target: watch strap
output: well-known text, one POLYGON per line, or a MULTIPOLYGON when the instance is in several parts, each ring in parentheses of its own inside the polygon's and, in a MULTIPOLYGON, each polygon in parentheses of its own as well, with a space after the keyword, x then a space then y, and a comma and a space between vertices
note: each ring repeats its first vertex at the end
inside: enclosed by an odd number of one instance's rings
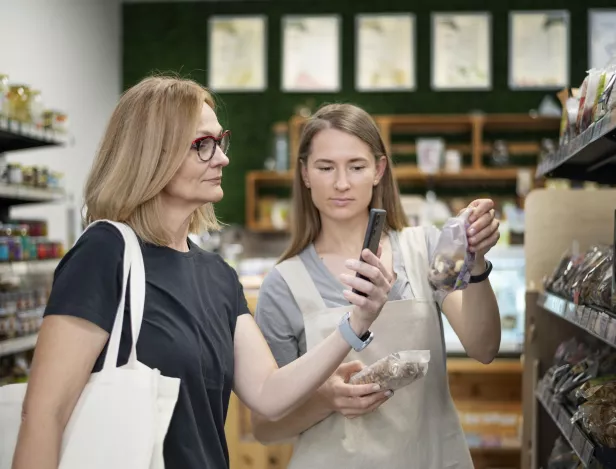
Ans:
POLYGON ((372 341, 373 337, 372 332, 368 331, 360 337, 358 337, 351 327, 349 319, 351 314, 348 311, 343 317, 340 322, 338 328, 342 336, 345 340, 354 350, 358 352, 366 348, 368 344, 372 341))
POLYGON ((469 283, 479 283, 485 281, 489 276, 492 270, 493 266, 491 262, 489 260, 485 260, 486 266, 486 267, 485 271, 481 274, 474 276, 472 274, 469 280, 469 283))

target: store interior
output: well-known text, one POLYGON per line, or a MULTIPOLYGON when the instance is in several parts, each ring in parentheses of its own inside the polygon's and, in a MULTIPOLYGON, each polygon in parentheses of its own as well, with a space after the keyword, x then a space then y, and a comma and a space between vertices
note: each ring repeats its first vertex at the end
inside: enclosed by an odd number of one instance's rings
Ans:
MULTIPOLYGON (((609 0, 555 2, 551 0, 496 2, 441 0, 412 5, 400 0, 381 4, 364 0, 298 2, 290 0, 149 1, 135 0, 0 0, 0 28, 6 40, 0 48, 0 385, 26 381, 55 267, 82 232, 83 186, 107 121, 122 92, 150 74, 172 74, 193 79, 213 90, 221 125, 232 132, 228 166, 224 171, 224 199, 214 207, 223 231, 190 235, 204 249, 218 252, 237 270, 253 313, 263 277, 274 267, 289 238, 290 190, 301 132, 307 119, 324 103, 354 103, 372 114, 394 163, 394 171, 409 224, 441 226, 477 197, 493 199, 502 237, 487 256, 495 268, 490 276, 501 314, 502 338, 499 356, 488 366, 470 359, 446 319, 443 323, 450 388, 476 469, 616 468, 616 258, 616 46, 616 6, 609 0)), ((286 469, 294 443, 262 445, 251 434, 250 412, 233 394, 225 427, 232 469, 286 469)))

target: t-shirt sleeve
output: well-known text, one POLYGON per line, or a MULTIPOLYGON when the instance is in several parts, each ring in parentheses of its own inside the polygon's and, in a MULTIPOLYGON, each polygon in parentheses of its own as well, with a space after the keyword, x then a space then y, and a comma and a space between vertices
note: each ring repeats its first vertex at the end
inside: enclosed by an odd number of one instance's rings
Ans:
POLYGON ((296 309, 303 323, 303 318, 287 285, 282 276, 277 270, 273 269, 266 277, 261 285, 255 315, 255 319, 271 349, 273 355, 279 367, 283 367, 298 358, 301 353, 299 332, 293 327, 291 315, 296 309))
POLYGON ((122 289, 124 241, 121 235, 112 225, 102 222, 89 228, 63 258, 56 269, 51 292, 44 315, 67 315, 88 320, 110 333, 115 319, 122 289))

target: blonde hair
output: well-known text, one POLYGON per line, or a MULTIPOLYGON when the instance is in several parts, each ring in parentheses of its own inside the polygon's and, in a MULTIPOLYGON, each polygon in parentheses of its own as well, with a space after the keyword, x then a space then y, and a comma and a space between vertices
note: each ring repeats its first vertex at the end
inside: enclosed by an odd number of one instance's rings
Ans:
MULTIPOLYGON (((160 194, 180 168, 196 132, 203 103, 215 108, 214 100, 207 90, 192 80, 169 77, 148 77, 125 92, 114 110, 85 185, 85 222, 88 224, 96 220, 105 219, 128 223, 142 240, 158 245, 169 245, 170 237, 161 222, 160 194)), ((220 229, 212 204, 208 203, 200 207, 192 215, 189 228, 192 233, 220 229)))
POLYGON ((313 202, 309 189, 305 186, 302 176, 302 166, 306 164, 311 151, 312 141, 320 131, 331 128, 343 131, 360 139, 368 145, 376 160, 384 156, 387 163, 383 176, 373 191, 369 208, 384 208, 387 212, 385 230, 399 231, 409 225, 401 205, 398 186, 392 172, 392 161, 387 152, 376 123, 367 112, 356 106, 348 104, 330 104, 322 107, 308 119, 301 135, 298 153, 298 162, 295 166, 295 172, 292 191, 291 238, 289 246, 280 258, 281 261, 294 257, 316 240, 321 230, 320 214, 313 202))

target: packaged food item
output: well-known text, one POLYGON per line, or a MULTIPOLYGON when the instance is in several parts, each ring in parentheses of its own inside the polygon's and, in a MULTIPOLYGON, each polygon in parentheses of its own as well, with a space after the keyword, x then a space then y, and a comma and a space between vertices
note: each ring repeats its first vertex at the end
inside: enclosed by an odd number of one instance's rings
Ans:
POLYGON ((427 374, 430 357, 430 350, 410 350, 393 353, 381 359, 352 376, 349 381, 350 384, 370 384, 375 383, 380 385, 381 389, 386 389, 394 391, 408 385, 422 378, 427 374))
POLYGON ((475 255, 468 250, 469 245, 466 232, 470 225, 468 220, 472 211, 466 208, 462 213, 447 220, 443 227, 435 249, 434 257, 429 268, 428 280, 436 292, 436 296, 441 300, 448 294, 456 290, 462 290, 467 287, 475 261, 475 255))
POLYGON ((598 96, 595 114, 595 122, 599 120, 608 113, 611 108, 609 107, 609 103, 613 96, 616 92, 613 92, 616 81, 616 66, 612 66, 606 70, 604 81, 600 96, 598 96))
POLYGON ((606 268, 611 268, 613 254, 613 250, 611 246, 601 246, 596 248, 593 254, 588 261, 588 262, 575 278, 571 286, 571 294, 575 303, 580 304, 589 305, 592 292, 595 291, 599 281, 603 278, 606 268))
POLYGON ((610 377, 611 380, 603 383, 595 384, 591 382, 587 383, 590 386, 582 386, 579 393, 580 397, 593 404, 607 404, 616 405, 616 381, 614 377, 610 377))
POLYGON ((576 454, 568 445, 562 437, 558 437, 548 460, 547 469, 576 469, 580 463, 580 461, 576 454))
POLYGON ((609 405, 596 404, 588 402, 579 407, 570 420, 574 423, 580 420, 588 433, 589 433, 602 445, 609 448, 616 448, 616 406, 608 404, 609 405))
POLYGON ((578 135, 584 130, 582 125, 583 123, 583 119, 586 100, 587 96, 589 76, 587 71, 587 75, 584 79, 580 88, 580 92, 579 107, 578 112, 576 118, 576 135, 578 135))
POLYGON ((595 102, 597 98, 600 82, 603 75, 602 71, 597 69, 590 69, 588 76, 587 88, 582 117, 580 131, 582 132, 587 129, 593 121, 593 110, 595 107, 595 102))

